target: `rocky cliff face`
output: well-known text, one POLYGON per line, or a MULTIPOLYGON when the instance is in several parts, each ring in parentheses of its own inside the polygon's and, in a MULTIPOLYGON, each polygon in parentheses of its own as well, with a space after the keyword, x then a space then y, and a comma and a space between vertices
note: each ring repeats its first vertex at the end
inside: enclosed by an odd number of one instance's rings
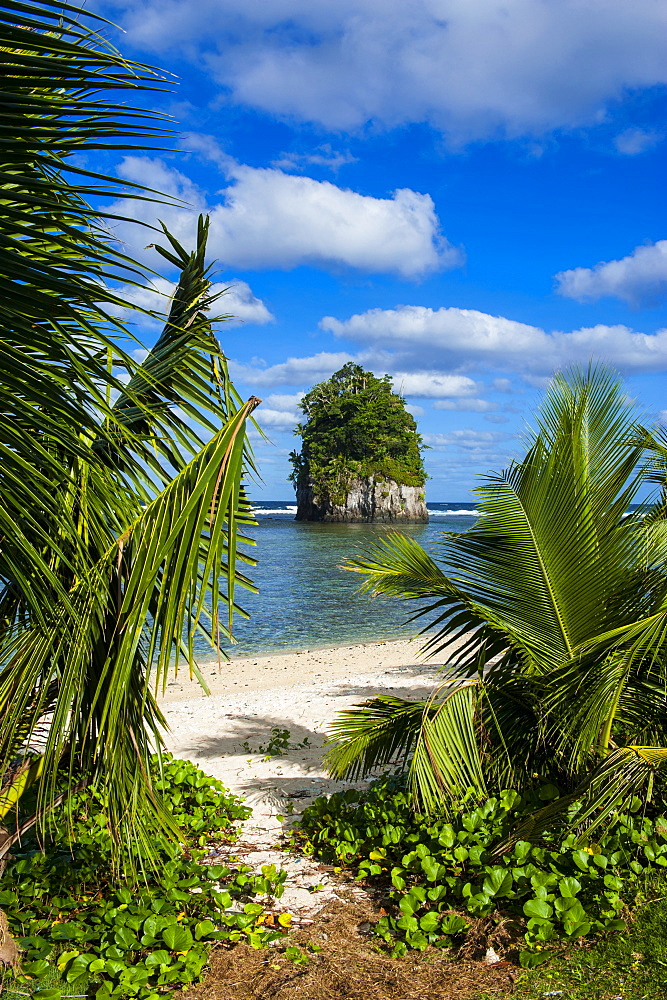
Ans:
POLYGON ((410 521, 415 522, 428 522, 428 517, 423 488, 402 485, 390 480, 376 481, 374 476, 366 478, 356 478, 350 485, 345 504, 333 504, 328 500, 315 496, 312 486, 302 485, 297 487, 297 509, 296 520, 335 522, 370 522, 389 523, 410 521))

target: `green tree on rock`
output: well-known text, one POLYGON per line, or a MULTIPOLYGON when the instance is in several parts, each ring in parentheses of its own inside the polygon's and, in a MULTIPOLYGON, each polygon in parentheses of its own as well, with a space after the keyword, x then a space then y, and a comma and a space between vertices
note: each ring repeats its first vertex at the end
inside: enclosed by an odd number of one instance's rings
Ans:
POLYGON ((301 453, 293 452, 290 457, 293 467, 291 478, 297 488, 311 487, 317 501, 343 504, 352 480, 374 477, 376 481, 391 480, 402 486, 423 487, 426 478, 421 455, 421 440, 413 416, 406 410, 404 399, 393 391, 390 375, 379 378, 350 361, 329 379, 315 386, 305 395, 299 406, 307 419, 296 427, 295 433, 303 439, 301 453))

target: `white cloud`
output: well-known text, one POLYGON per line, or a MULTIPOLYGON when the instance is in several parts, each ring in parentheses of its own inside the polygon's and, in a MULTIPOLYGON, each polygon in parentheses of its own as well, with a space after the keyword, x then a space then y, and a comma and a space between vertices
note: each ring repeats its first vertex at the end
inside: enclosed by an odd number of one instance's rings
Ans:
POLYGON ((618 297, 633 306, 656 304, 667 295, 667 239, 652 244, 636 247, 631 254, 621 259, 598 263, 592 268, 579 267, 561 272, 555 276, 560 294, 581 301, 593 301, 605 296, 618 297))
POLYGON ((634 127, 626 129, 617 136, 614 141, 617 151, 623 155, 632 156, 638 155, 648 150, 653 148, 664 138, 660 132, 653 130, 648 130, 634 127))
MULTIPOLYGON (((303 357, 290 357, 284 362, 266 367, 256 364, 244 364, 234 361, 230 361, 230 372, 234 378, 256 386, 311 385, 326 379, 348 362, 353 361, 382 376, 386 371, 391 374, 394 391, 405 397, 414 397, 423 399, 460 398, 470 397, 480 390, 480 384, 465 375, 444 373, 436 371, 396 372, 391 355, 385 352, 370 350, 353 355, 348 353, 321 352, 315 355, 303 357)), ((300 392, 293 395, 272 395, 270 405, 277 409, 294 408, 304 393, 300 392)), ((470 409, 478 408, 474 404, 470 409)))
POLYGON ((661 425, 667 426, 667 410, 660 410, 658 413, 658 420, 661 425))
POLYGON ((230 283, 217 283, 212 286, 211 293, 224 292, 221 296, 212 306, 212 313, 229 314, 233 319, 241 322, 262 325, 275 321, 275 318, 265 305, 262 300, 256 297, 247 283, 239 279, 231 279, 230 283))
POLYGON ((468 377, 460 375, 442 374, 435 372, 418 372, 414 373, 398 372, 392 376, 394 390, 404 396, 414 396, 420 398, 458 397, 469 395, 475 391, 478 387, 474 381, 468 377))
POLYGON ((262 405, 257 410, 255 416, 258 422, 261 427, 270 427, 274 429, 286 431, 293 430, 296 425, 299 421, 299 414, 287 412, 262 405))
POLYGON ((196 153, 202 158, 215 164, 224 171, 236 161, 225 151, 216 137, 209 134, 197 132, 185 132, 180 139, 179 146, 186 153, 196 153))
MULTIPOLYGON (((324 182, 274 169, 254 168, 225 159, 223 165, 230 185, 222 191, 223 201, 209 206, 202 192, 183 174, 167 166, 164 162, 141 157, 125 157, 118 171, 126 179, 142 182, 149 176, 153 187, 188 203, 192 209, 123 200, 112 207, 117 213, 152 223, 159 217, 183 244, 193 244, 197 213, 205 211, 210 214, 209 253, 225 267, 290 269, 302 265, 330 268, 349 267, 372 273, 394 273, 405 279, 416 279, 442 268, 460 265, 463 256, 439 233, 439 222, 431 197, 406 188, 394 191, 392 198, 374 198, 324 182)), ((116 233, 128 241, 141 238, 122 223, 116 233)))
POLYGON ((495 390, 499 392, 506 393, 512 393, 514 388, 512 383, 509 379, 503 378, 497 378, 493 380, 492 385, 495 390))
MULTIPOLYGON (((167 313, 170 307, 170 301, 176 284, 166 279, 155 278, 147 286, 121 285, 112 290, 124 300, 146 310, 158 312, 162 314, 167 313)), ((138 322, 151 322, 147 318, 143 320, 130 308, 126 310, 121 310, 123 317, 138 322)))
POLYGON ((525 377, 539 378, 571 363, 587 363, 592 358, 609 363, 627 372, 658 371, 667 368, 667 328, 652 334, 636 333, 625 325, 607 326, 602 324, 569 332, 547 332, 538 327, 472 310, 453 308, 432 309, 420 306, 401 306, 391 310, 374 309, 343 321, 326 316, 319 325, 337 336, 392 353, 394 367, 403 370, 428 368, 449 371, 485 366, 524 373, 525 377))
POLYGON ((434 409, 453 411, 486 412, 494 410, 496 408, 494 404, 488 401, 478 398, 471 398, 467 399, 447 400, 436 401, 433 405, 434 409))
POLYGON ((430 122, 460 141, 488 136, 533 134, 601 121, 606 107, 633 90, 667 83, 667 65, 664 59, 665 6, 656 0, 480 0, 322 0, 264 0, 259 4, 240 0, 200 0, 195 6, 188 0, 117 0, 132 43, 160 53, 174 47, 201 66, 202 62, 236 102, 279 116, 316 122, 334 130, 357 129, 369 123, 392 127, 411 122, 430 122))
POLYGON ((427 433, 423 435, 424 443, 433 449, 442 450, 454 447, 460 450, 474 453, 478 457, 477 453, 494 455, 499 444, 511 441, 512 435, 506 433, 493 431, 480 431, 468 428, 464 428, 445 433, 427 433))
POLYGON ((303 391, 291 394, 272 394, 267 397, 257 411, 256 417, 260 426, 271 427, 277 430, 285 430, 292 431, 303 418, 303 414, 298 409, 298 404, 304 395, 303 391))
POLYGON ((416 404, 411 404, 407 403, 409 404, 405 404, 405 408, 413 417, 417 418, 423 416, 425 412, 424 408, 416 404))
POLYGON ((430 445, 455 445, 466 448, 473 447, 483 444, 495 443, 509 439, 509 435, 498 432, 486 431, 482 432, 469 428, 463 428, 448 433, 424 435, 430 445))
MULTIPOLYGON (((256 297, 247 283, 238 279, 232 279, 229 284, 215 283, 211 285, 210 294, 219 296, 212 306, 210 312, 212 317, 229 315, 233 320, 261 325, 272 322, 276 319, 261 300, 256 297)), ((123 285, 113 290, 124 299, 143 309, 159 313, 163 316, 168 313, 176 284, 166 279, 155 278, 146 286, 123 285)), ((115 310, 122 314, 123 318, 146 329, 160 328, 163 323, 163 318, 152 319, 128 310, 115 310)))
POLYGON ((322 352, 313 356, 298 358, 291 357, 284 362, 264 368, 230 361, 230 372, 233 378, 258 387, 288 385, 311 385, 324 380, 349 361, 358 359, 347 353, 322 352))
POLYGON ((280 411, 285 412, 296 413, 298 405, 305 394, 303 391, 291 394, 273 394, 267 397, 265 401, 266 405, 280 411))
POLYGON ((272 162, 272 166, 284 170, 301 172, 309 166, 321 166, 336 172, 343 166, 357 161, 357 159, 348 152, 335 151, 329 143, 325 143, 309 153, 288 152, 282 153, 278 159, 272 162))

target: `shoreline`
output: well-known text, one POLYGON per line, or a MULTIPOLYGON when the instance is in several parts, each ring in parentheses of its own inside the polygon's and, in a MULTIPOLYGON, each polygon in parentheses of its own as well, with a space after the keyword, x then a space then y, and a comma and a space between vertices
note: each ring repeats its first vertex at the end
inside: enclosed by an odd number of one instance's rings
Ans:
POLYGON ((166 703, 194 699, 207 699, 224 694, 239 694, 242 687, 257 690, 313 683, 317 681, 340 680, 347 673, 383 673, 387 667, 409 667, 437 671, 438 662, 425 659, 420 651, 426 639, 383 639, 351 644, 316 646, 285 652, 272 652, 218 660, 213 658, 198 661, 198 667, 210 689, 210 695, 206 694, 194 677, 190 678, 188 664, 180 663, 177 676, 170 674, 165 693, 158 696, 159 703, 166 703))
MULTIPOLYGON (((323 650, 333 650, 374 645, 384 643, 406 642, 417 643, 420 637, 419 632, 412 637, 398 635, 386 638, 372 638, 353 641, 343 641, 336 643, 328 641, 321 644, 314 643, 306 644, 302 647, 287 647, 274 649, 253 653, 248 652, 236 654, 235 650, 240 650, 242 646, 241 642, 224 650, 227 658, 223 657, 221 661, 223 664, 239 660, 254 660, 285 655, 293 655, 311 652, 319 652, 323 650)), ((213 655, 207 655, 196 662, 202 665, 217 664, 217 658, 213 655)))

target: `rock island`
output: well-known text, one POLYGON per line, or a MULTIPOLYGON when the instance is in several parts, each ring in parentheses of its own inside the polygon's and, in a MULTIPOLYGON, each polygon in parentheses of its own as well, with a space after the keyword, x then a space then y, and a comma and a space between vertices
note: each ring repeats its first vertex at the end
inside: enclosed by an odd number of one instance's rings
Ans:
POLYGON ((413 417, 406 409, 404 399, 393 391, 390 375, 379 378, 354 363, 348 363, 328 380, 313 387, 299 403, 305 419, 294 432, 302 438, 301 452, 293 451, 290 457, 293 467, 291 479, 295 486, 297 498, 296 520, 336 522, 424 522, 428 520, 424 489, 426 477, 422 459, 422 442, 413 417))

